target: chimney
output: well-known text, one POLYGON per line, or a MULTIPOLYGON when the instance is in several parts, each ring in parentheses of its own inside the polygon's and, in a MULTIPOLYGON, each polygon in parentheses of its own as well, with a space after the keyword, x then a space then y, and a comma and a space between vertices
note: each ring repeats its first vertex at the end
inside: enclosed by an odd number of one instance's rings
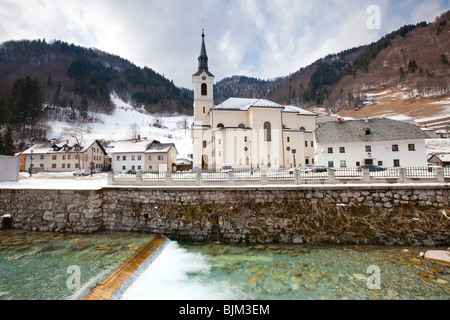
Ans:
POLYGON ((365 123, 368 123, 369 121, 367 116, 365 119, 365 123))
POLYGON ((138 134, 137 140, 140 141, 141 140, 141 136, 139 135, 138 134))
POLYGON ((342 122, 342 118, 339 117, 338 119, 338 123, 341 124, 342 122))

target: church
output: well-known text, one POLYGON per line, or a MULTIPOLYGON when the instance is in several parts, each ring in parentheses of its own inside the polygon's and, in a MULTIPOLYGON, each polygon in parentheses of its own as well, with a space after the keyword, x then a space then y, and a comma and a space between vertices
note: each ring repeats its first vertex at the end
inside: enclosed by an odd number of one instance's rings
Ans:
POLYGON ((194 103, 194 121, 191 132, 193 141, 193 170, 249 169, 286 168, 298 167, 310 164, 314 166, 314 133, 317 115, 295 106, 284 106, 266 99, 231 98, 218 105, 214 105, 213 84, 215 77, 209 70, 205 41, 205 35, 203 30, 200 54, 198 60, 198 71, 193 75, 194 103))

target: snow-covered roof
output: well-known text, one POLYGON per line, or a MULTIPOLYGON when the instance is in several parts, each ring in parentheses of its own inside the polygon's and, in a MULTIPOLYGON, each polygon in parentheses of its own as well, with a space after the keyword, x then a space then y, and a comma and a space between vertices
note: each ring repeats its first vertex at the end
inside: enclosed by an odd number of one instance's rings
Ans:
POLYGON ((145 152, 149 146, 149 145, 154 141, 145 139, 140 139, 142 140, 133 140, 121 141, 113 143, 112 144, 112 149, 110 150, 110 154, 125 153, 134 153, 145 152))
MULTIPOLYGON (((75 147, 77 144, 75 140, 66 140, 50 143, 51 142, 37 144, 31 147, 23 152, 24 155, 31 155, 31 153, 36 154, 58 153, 79 152, 83 153, 93 145, 98 140, 92 139, 83 142, 80 150, 76 150, 75 147)), ((106 152, 99 142, 100 147, 101 147, 106 155, 106 152)))
POLYGON ((244 111, 248 111, 251 107, 272 108, 277 108, 282 109, 283 112, 297 113, 301 115, 307 115, 316 116, 316 114, 295 106, 287 106, 281 105, 275 102, 265 99, 236 98, 229 98, 221 104, 214 106, 212 110, 225 110, 244 111))
POLYGON ((442 162, 450 162, 450 154, 436 154, 435 156, 439 158, 442 162))
MULTIPOLYGON (((155 142, 151 144, 145 152, 146 153, 165 153, 169 152, 172 147, 174 147, 176 146, 172 143, 163 143, 155 142)), ((178 155, 178 152, 177 153, 178 155)))

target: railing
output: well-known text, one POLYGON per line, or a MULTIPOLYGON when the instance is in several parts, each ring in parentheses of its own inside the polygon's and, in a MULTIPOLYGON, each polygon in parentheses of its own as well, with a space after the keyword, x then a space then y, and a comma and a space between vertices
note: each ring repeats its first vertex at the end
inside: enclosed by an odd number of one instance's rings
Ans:
POLYGON ((450 182, 450 168, 422 167, 398 168, 378 168, 374 169, 348 168, 330 168, 323 170, 313 168, 271 169, 240 169, 228 171, 216 171, 212 170, 195 172, 126 172, 110 172, 108 178, 108 184, 113 185, 207 185, 255 185, 285 184, 290 185, 313 184, 374 183, 410 183, 433 182, 450 182))

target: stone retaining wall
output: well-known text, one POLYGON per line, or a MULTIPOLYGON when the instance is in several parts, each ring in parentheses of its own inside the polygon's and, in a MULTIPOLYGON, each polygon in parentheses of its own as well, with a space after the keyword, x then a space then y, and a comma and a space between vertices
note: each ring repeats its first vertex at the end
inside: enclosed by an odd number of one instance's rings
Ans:
POLYGON ((0 215, 11 214, 11 228, 31 230, 59 232, 91 233, 100 230, 129 231, 163 234, 174 240, 189 241, 215 241, 257 243, 281 242, 285 243, 415 245, 438 246, 450 244, 450 214, 449 185, 435 185, 371 186, 297 187, 229 187, 207 188, 195 187, 163 188, 118 188, 110 187, 95 191, 27 190, 0 190, 0 215))

